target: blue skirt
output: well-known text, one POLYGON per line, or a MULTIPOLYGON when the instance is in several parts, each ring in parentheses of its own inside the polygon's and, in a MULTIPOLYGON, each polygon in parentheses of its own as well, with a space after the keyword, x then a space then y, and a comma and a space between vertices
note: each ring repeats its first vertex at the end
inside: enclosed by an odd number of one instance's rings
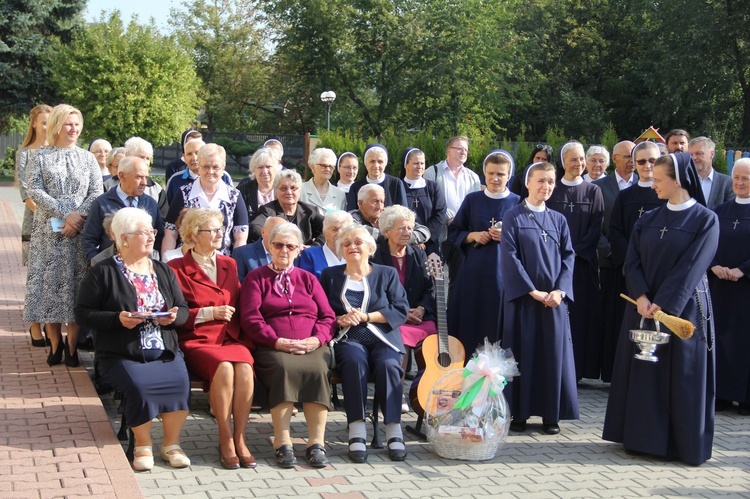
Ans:
POLYGON ((158 360, 143 363, 129 360, 125 360, 113 365, 101 374, 102 380, 123 394, 121 412, 125 415, 128 427, 137 427, 150 421, 159 414, 189 409, 190 397, 190 384, 188 372, 184 360, 183 354, 180 352, 173 361, 165 362, 158 360))

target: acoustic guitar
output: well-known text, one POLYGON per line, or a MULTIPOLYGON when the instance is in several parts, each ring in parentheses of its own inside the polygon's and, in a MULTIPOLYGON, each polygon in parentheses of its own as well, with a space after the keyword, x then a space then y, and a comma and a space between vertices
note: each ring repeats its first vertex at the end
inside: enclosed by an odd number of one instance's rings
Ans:
POLYGON ((457 338, 448 335, 446 317, 446 280, 444 276, 442 263, 438 255, 433 253, 428 257, 427 264, 428 273, 432 276, 435 284, 437 308, 437 319, 438 333, 427 337, 416 348, 415 354, 418 368, 418 373, 413 381, 409 392, 410 402, 413 410, 421 418, 424 414, 430 392, 435 384, 442 376, 455 369, 463 369, 465 360, 465 348, 457 338))

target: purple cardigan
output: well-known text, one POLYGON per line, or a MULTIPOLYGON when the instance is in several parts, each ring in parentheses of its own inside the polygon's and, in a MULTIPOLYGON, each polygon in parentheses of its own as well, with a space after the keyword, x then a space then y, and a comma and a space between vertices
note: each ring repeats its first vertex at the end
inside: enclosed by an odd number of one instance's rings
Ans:
POLYGON ((294 289, 291 301, 273 290, 276 273, 266 265, 249 272, 241 288, 240 304, 243 339, 249 346, 253 344, 274 348, 278 338, 299 339, 317 337, 324 344, 331 340, 336 323, 336 317, 320 284, 314 275, 296 267, 289 276, 294 289))

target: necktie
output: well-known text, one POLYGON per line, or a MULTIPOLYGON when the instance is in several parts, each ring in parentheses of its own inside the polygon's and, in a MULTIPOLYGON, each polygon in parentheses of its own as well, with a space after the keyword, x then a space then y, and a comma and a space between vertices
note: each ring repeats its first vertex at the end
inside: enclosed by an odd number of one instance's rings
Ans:
POLYGON ((129 208, 130 207, 136 207, 136 198, 132 196, 127 196, 126 200, 127 200, 129 208))

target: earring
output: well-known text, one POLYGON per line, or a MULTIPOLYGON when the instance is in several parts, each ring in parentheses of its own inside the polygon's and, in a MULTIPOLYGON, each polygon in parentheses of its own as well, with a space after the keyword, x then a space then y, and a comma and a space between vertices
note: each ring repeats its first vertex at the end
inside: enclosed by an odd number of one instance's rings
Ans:
POLYGON ((129 248, 129 246, 128 242, 124 242, 124 245, 123 246, 127 248, 128 246, 129 248))

